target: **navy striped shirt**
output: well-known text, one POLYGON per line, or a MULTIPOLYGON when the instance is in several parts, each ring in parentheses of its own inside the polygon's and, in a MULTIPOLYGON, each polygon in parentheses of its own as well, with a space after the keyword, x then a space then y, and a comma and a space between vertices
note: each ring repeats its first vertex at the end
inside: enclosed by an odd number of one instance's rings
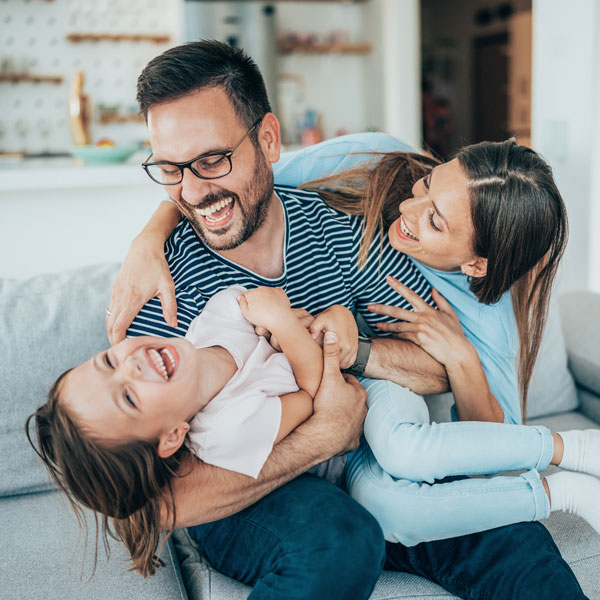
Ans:
POLYGON ((410 309, 408 302, 394 291, 385 281, 386 275, 392 275, 411 288, 429 303, 433 304, 429 284, 406 256, 390 247, 386 234, 381 248, 378 230, 375 234, 365 266, 359 270, 357 259, 360 246, 362 219, 342 213, 329 207, 318 194, 285 186, 275 186, 275 191, 282 203, 285 219, 284 267, 282 276, 275 279, 267 279, 228 260, 206 246, 198 237, 187 219, 182 219, 165 244, 165 253, 175 284, 178 313, 178 329, 173 329, 164 323, 159 298, 152 298, 142 309, 128 330, 128 335, 184 336, 192 320, 201 312, 209 298, 230 285, 239 284, 249 289, 262 285, 282 287, 289 297, 292 307, 305 309, 314 315, 335 304, 340 304, 361 315, 372 329, 375 323, 392 319, 368 311, 367 306, 372 303, 383 303, 410 309))

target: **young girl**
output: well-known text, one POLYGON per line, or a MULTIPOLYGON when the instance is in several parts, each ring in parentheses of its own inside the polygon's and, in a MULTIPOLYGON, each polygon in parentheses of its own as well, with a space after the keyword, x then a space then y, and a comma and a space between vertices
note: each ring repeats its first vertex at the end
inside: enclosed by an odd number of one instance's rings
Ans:
MULTIPOLYGON (((29 422, 33 419, 37 429, 39 454, 56 482, 67 494, 75 511, 78 503, 103 514, 103 535, 109 531, 106 516, 114 517, 114 529, 131 553, 133 568, 145 576, 154 573, 158 561, 154 555, 159 541, 161 500, 166 499, 175 523, 175 509, 169 482, 188 452, 183 444, 205 462, 257 478, 274 445, 312 414, 312 401, 322 378, 322 351, 295 316, 283 289, 263 287, 248 291, 236 285, 215 294, 192 323, 185 339, 140 337, 126 340, 62 375, 52 387, 48 402, 27 419, 26 431, 29 438, 29 422), (262 326, 278 337, 284 354, 274 351, 265 338, 255 335, 254 326, 262 326)), ((336 311, 350 311, 340 306, 336 311)))

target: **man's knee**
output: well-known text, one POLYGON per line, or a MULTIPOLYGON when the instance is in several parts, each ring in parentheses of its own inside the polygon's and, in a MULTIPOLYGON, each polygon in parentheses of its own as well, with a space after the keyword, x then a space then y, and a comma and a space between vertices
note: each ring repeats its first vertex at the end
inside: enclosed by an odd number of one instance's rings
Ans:
MULTIPOLYGON (((381 572, 385 558, 385 544, 381 529, 376 520, 364 509, 350 498, 342 510, 333 507, 320 527, 308 532, 304 544, 305 556, 310 565, 305 574, 305 582, 307 597, 348 598, 368 598, 381 572)), ((303 540, 295 540, 294 545, 298 547, 297 542, 303 540)))

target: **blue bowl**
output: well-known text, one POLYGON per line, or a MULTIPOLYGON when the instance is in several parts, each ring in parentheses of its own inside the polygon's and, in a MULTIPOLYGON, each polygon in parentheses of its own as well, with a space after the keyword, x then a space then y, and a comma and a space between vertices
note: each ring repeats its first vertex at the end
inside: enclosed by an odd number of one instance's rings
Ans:
POLYGON ((69 152, 72 156, 81 160, 87 164, 97 164, 120 163, 125 161, 139 149, 139 145, 103 146, 85 145, 83 146, 74 146, 69 149, 69 152))

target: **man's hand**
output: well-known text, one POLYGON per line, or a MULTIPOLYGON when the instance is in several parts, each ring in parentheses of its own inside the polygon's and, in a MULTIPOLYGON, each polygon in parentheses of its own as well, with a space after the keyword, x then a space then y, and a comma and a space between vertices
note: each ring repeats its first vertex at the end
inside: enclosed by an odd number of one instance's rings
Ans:
POLYGON ((339 361, 340 353, 338 338, 335 332, 329 331, 325 333, 323 350, 324 358, 324 367, 322 381, 314 400, 314 412, 308 423, 316 424, 318 422, 324 429, 325 435, 330 439, 330 448, 332 455, 343 454, 357 448, 363 429, 363 423, 367 412, 366 403, 366 392, 354 376, 341 373, 339 361))
POLYGON ((358 348, 358 329, 353 315, 350 310, 341 305, 334 305, 319 314, 310 325, 309 330, 314 339, 319 343, 323 335, 326 331, 334 331, 338 335, 340 352, 340 367, 344 369, 351 367, 356 360, 358 348))
POLYGON ((177 310, 174 285, 163 251, 163 244, 153 236, 142 234, 132 242, 126 258, 113 285, 109 306, 110 312, 106 318, 106 328, 110 344, 113 345, 124 339, 128 328, 139 311, 150 298, 157 296, 161 301, 164 319, 167 324, 172 327, 177 327, 177 310))

